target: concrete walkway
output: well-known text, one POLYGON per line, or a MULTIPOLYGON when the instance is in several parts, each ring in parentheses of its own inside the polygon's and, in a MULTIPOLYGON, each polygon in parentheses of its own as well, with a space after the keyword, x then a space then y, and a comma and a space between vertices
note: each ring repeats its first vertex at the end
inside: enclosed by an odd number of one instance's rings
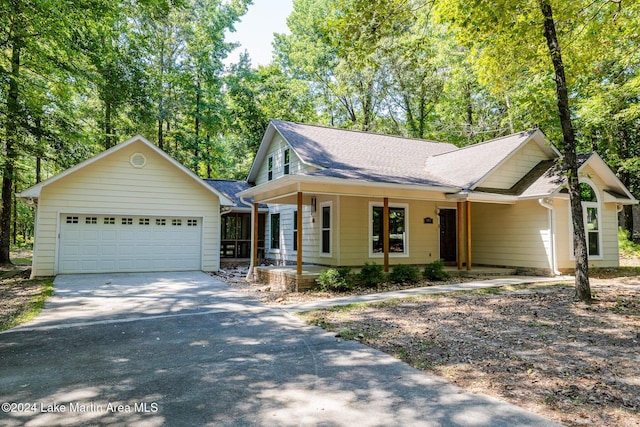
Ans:
POLYGON ((55 282, 55 293, 40 316, 27 325, 0 334, 0 403, 10 403, 0 411, 1 426, 292 426, 555 426, 559 425, 516 406, 485 395, 469 393, 437 377, 425 374, 386 354, 353 341, 339 340, 317 327, 309 326, 279 309, 266 307, 244 296, 209 275, 200 272, 59 276, 55 282))
POLYGON ((334 306, 346 305, 360 303, 369 303, 421 295, 436 294, 459 291, 495 288, 510 285, 525 284, 529 283, 562 282, 573 280, 574 278, 570 276, 555 277, 523 276, 511 276, 485 280, 478 280, 459 283, 407 289, 402 290, 363 295, 352 296, 321 300, 279 306, 280 309, 290 313, 326 308, 334 306))

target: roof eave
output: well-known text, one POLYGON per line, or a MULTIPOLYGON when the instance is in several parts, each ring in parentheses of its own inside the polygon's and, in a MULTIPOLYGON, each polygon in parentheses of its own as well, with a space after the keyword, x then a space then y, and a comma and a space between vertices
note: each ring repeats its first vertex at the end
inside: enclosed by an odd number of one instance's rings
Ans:
POLYGON ((141 135, 137 135, 96 155, 65 170, 58 174, 27 189, 15 195, 22 199, 38 199, 43 188, 64 178, 126 147, 139 140, 149 148, 157 153, 195 181, 204 188, 218 197, 221 205, 226 205, 233 206, 233 202, 225 196, 209 185, 191 171, 141 135))
POLYGON ((253 197, 261 192, 270 190, 293 183, 318 183, 338 185, 355 185, 367 187, 371 187, 393 189, 405 189, 431 191, 445 193, 456 193, 462 190, 458 187, 411 184, 402 184, 367 181, 356 179, 311 176, 307 175, 287 175, 272 181, 267 182, 243 191, 237 194, 238 197, 253 197))
POLYGON ((540 149, 552 159, 560 156, 562 154, 546 138, 545 134, 539 129, 537 129, 526 138, 496 165, 476 182, 471 188, 472 190, 483 185, 481 184, 488 179, 493 173, 515 155, 518 151, 532 140, 536 142, 540 149))

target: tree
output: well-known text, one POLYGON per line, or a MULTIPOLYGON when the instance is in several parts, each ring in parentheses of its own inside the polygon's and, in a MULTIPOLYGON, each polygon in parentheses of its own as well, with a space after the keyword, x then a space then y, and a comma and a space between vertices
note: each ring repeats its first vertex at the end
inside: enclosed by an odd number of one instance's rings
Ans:
MULTIPOLYGON (((458 29, 459 40, 477 53, 476 67, 481 69, 481 79, 498 93, 511 94, 510 88, 518 85, 518 80, 533 81, 546 81, 544 76, 548 76, 549 65, 553 65, 553 86, 546 84, 547 89, 555 88, 555 100, 563 144, 563 164, 567 177, 571 203, 572 222, 574 227, 574 247, 576 262, 576 298, 586 302, 591 302, 588 274, 587 252, 578 184, 576 153, 578 143, 575 136, 572 107, 568 93, 579 93, 577 83, 584 70, 592 67, 594 58, 606 54, 599 40, 600 33, 606 34, 611 31, 612 21, 605 19, 612 8, 619 8, 620 2, 601 1, 569 2, 559 2, 552 4, 551 0, 541 0, 525 2, 506 0, 491 3, 480 0, 472 2, 453 1, 439 4, 439 15, 458 29), (569 85, 576 89, 569 90, 569 85)), ((551 99, 546 89, 535 94, 542 99, 551 99)), ((552 139, 556 139, 552 128, 547 133, 552 139)))

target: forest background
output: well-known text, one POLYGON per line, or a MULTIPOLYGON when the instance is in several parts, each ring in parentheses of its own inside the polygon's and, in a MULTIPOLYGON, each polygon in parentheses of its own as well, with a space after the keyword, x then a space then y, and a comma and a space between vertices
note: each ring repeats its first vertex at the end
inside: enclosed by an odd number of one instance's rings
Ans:
MULTIPOLYGON (((139 133, 202 177, 244 179, 270 118, 449 142, 462 146, 535 127, 542 129, 552 143, 562 150, 563 135, 558 112, 554 74, 545 38, 539 0, 294 0, 294 9, 287 21, 291 33, 275 35, 273 61, 267 66, 251 67, 251 58, 244 53, 236 64, 225 66, 223 61, 235 46, 224 38, 250 6, 251 0, 0 0, 0 128, 2 188, 2 211, 0 215, 0 258, 8 259, 9 245, 29 242, 33 234, 33 209, 16 201, 14 194, 139 133)), ((570 108, 578 152, 597 150, 638 199, 640 188, 640 0, 550 0, 564 61, 570 108)), ((625 210, 624 227, 632 229, 631 208, 625 210)))

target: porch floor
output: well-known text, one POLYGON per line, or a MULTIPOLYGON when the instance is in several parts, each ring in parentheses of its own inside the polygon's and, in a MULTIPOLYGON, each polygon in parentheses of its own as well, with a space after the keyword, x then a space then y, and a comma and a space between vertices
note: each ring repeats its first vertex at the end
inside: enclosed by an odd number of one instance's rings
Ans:
MULTIPOLYGON (((303 265, 302 274, 298 276, 296 273, 296 266, 289 265, 287 266, 262 266, 256 267, 254 271, 258 282, 270 285, 278 289, 291 292, 309 290, 315 285, 317 277, 325 271, 333 267, 313 265, 303 265)), ((445 266, 443 270, 453 277, 488 277, 511 276, 516 275, 517 268, 488 267, 482 266, 474 267, 470 270, 463 269, 461 270, 454 266, 445 266)), ((354 268, 353 271, 356 272, 360 269, 354 268)))

